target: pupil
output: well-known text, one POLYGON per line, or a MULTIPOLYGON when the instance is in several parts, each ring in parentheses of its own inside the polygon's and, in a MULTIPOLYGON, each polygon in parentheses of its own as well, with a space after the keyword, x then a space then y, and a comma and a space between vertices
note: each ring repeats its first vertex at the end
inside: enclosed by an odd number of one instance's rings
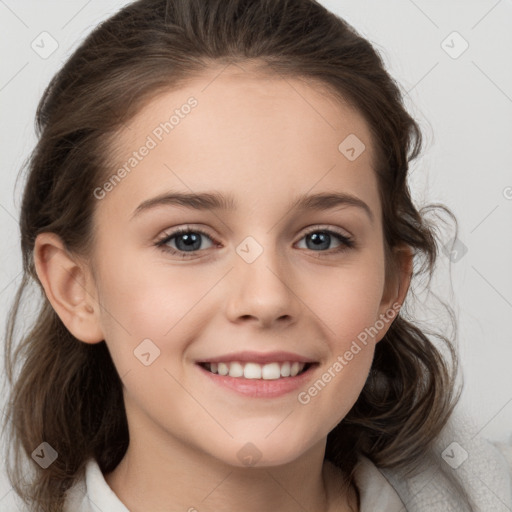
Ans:
POLYGON ((179 246, 179 241, 183 239, 185 249, 198 249, 200 245, 200 237, 199 237, 194 234, 183 234, 178 237, 176 241, 176 245, 178 246, 178 249, 182 250, 179 246))
POLYGON ((313 243, 313 247, 319 248, 322 244, 326 244, 326 246, 321 248, 328 248, 330 240, 330 235, 326 233, 315 233, 310 235, 311 239, 313 243))

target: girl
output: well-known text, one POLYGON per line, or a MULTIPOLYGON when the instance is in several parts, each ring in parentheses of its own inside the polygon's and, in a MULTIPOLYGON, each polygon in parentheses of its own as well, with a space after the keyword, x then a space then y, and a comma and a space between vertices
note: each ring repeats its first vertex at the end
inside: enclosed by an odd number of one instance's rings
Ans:
POLYGON ((432 275, 438 253, 435 226, 412 203, 407 182, 408 163, 420 153, 421 132, 402 104, 401 94, 371 45, 343 21, 312 0, 138 0, 99 26, 82 44, 48 86, 37 111, 39 141, 32 156, 22 204, 21 233, 25 275, 8 326, 6 370, 13 387, 8 412, 10 482, 24 505, 35 511, 363 511, 508 510, 512 505, 507 461, 494 446, 458 425, 452 413, 462 390, 456 388, 457 355, 450 339, 438 333, 436 344, 402 308, 412 279, 432 275), (14 352, 14 335, 24 294, 33 279, 43 291, 40 313, 14 352))

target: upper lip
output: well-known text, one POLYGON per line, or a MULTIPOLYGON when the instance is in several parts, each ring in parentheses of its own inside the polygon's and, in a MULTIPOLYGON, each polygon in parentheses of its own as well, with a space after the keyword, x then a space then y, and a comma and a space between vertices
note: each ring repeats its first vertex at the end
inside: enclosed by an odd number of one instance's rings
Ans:
POLYGON ((255 362, 261 364, 276 362, 284 362, 288 361, 292 362, 311 363, 315 363, 316 361, 310 358, 289 352, 281 351, 262 353, 263 352, 245 351, 240 352, 234 352, 214 357, 197 360, 196 363, 214 363, 235 361, 244 362, 255 362))

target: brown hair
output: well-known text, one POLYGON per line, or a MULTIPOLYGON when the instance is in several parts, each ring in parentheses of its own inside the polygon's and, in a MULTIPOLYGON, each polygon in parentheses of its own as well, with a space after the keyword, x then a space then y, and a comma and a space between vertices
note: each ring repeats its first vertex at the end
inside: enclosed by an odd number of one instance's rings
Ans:
MULTIPOLYGON (((430 205, 418 210, 412 202, 407 180, 409 162, 420 154, 422 138, 419 126, 405 110, 399 85, 389 76, 378 53, 352 27, 313 0, 141 0, 127 6, 97 27, 85 40, 50 82, 38 106, 36 125, 38 142, 29 160, 20 221, 24 273, 7 324, 6 371, 12 390, 4 426, 9 425, 9 447, 16 456, 7 473, 18 495, 35 510, 61 511, 65 492, 83 472, 87 459, 94 456, 103 474, 112 471, 124 456, 129 442, 121 382, 104 341, 93 345, 80 342, 67 330, 45 296, 34 269, 33 252, 35 237, 43 231, 59 234, 69 251, 86 255, 93 242, 94 187, 103 182, 111 163, 112 140, 117 130, 159 92, 175 87, 214 64, 249 61, 261 63, 262 69, 283 77, 298 77, 325 85, 340 100, 349 103, 363 116, 371 130, 382 208, 387 270, 393 272, 392 248, 405 243, 415 251, 413 284, 423 275, 431 279, 439 249, 436 223, 428 220, 428 213, 440 209, 456 220, 444 205, 430 205), (13 352, 14 339, 24 297, 32 283, 38 283, 41 303, 37 317, 13 352), (26 486, 21 463, 44 440, 58 452, 58 458, 45 470, 32 463, 33 475, 26 486), (22 365, 15 377, 16 364, 22 365)), ((406 318, 406 308, 402 308, 383 340, 377 344, 371 371, 359 398, 344 420, 329 433, 325 456, 352 477, 357 455, 364 454, 380 467, 414 468, 446 423, 461 393, 454 395, 458 364, 456 351, 448 337, 425 330, 406 318), (446 357, 427 334, 433 334, 447 351, 446 357)))

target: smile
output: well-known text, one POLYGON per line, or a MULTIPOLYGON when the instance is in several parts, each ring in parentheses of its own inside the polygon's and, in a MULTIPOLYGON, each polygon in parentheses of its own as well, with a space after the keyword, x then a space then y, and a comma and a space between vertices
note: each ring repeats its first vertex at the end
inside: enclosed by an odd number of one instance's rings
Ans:
POLYGON ((260 364, 255 362, 247 362, 231 361, 233 362, 203 363, 199 364, 211 373, 235 378, 273 380, 284 378, 294 377, 302 373, 308 369, 311 364, 309 363, 287 361, 283 362, 272 362, 264 364, 260 364))

